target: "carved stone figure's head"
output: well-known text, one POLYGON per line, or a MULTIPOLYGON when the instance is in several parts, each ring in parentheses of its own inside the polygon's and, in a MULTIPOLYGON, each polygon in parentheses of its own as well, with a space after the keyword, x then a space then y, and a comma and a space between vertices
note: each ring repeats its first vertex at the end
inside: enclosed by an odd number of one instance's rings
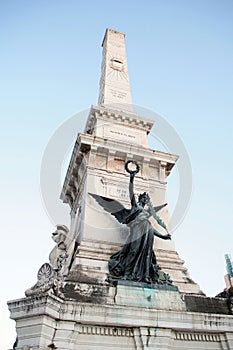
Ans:
POLYGON ((139 203, 144 206, 145 205, 149 202, 150 198, 148 194, 149 193, 143 192, 145 193, 140 194, 138 198, 139 199, 139 203))
POLYGON ((67 236, 68 231, 69 232, 68 228, 64 225, 57 225, 57 230, 52 233, 52 237, 53 239, 58 245, 64 242, 67 236))

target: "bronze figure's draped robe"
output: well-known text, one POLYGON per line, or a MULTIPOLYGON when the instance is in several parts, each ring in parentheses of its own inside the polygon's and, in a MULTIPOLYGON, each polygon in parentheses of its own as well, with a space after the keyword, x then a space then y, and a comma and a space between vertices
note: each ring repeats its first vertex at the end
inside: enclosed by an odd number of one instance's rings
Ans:
POLYGON ((129 194, 131 201, 131 209, 127 209, 121 204, 115 200, 108 198, 99 196, 95 194, 91 194, 102 207, 117 219, 120 223, 125 224, 129 227, 130 231, 127 241, 120 251, 111 256, 108 263, 109 273, 107 280, 111 282, 122 279, 141 282, 150 283, 171 284, 170 276, 162 272, 156 262, 155 254, 153 249, 154 235, 163 239, 171 239, 170 234, 162 235, 153 227, 149 219, 151 215, 156 219, 157 223, 167 231, 166 226, 161 219, 157 216, 156 212, 163 208, 166 204, 161 205, 157 207, 153 207, 150 201, 149 195, 145 192, 139 195, 138 202, 136 200, 133 189, 134 178, 140 168, 137 162, 131 160, 125 163, 125 170, 130 173, 129 194), (134 163, 137 169, 133 171, 128 168, 129 163, 134 163))

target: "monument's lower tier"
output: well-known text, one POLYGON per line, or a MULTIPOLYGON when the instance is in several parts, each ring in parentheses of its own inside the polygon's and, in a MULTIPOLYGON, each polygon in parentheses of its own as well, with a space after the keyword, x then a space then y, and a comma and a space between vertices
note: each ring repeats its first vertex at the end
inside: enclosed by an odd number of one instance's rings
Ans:
POLYGON ((20 350, 49 349, 70 350, 117 349, 121 350, 140 349, 178 350, 217 349, 228 350, 233 349, 233 317, 226 299, 218 298, 207 298, 203 296, 181 295, 175 287, 161 287, 155 288, 139 287, 135 284, 130 285, 124 282, 115 287, 103 287, 103 293, 106 297, 89 300, 93 291, 86 286, 81 286, 77 284, 75 301, 75 287, 73 291, 73 299, 68 300, 51 294, 42 294, 12 301, 8 303, 11 314, 11 318, 15 320, 18 339, 15 349, 20 350))

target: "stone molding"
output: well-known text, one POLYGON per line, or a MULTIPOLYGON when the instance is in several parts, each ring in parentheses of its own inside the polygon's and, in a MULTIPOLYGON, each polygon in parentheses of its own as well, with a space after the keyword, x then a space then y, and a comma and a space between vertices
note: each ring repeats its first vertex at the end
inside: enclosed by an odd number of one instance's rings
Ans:
POLYGON ((200 333, 219 332, 228 332, 232 333, 233 327, 233 319, 232 315, 211 314, 173 310, 161 310, 152 308, 150 309, 142 307, 133 307, 114 304, 115 305, 108 304, 104 305, 89 303, 77 302, 70 300, 64 300, 52 294, 47 293, 34 296, 8 301, 8 306, 11 312, 12 319, 19 319, 23 318, 27 315, 32 317, 44 314, 60 320, 89 324, 93 324, 93 312, 97 320, 102 323, 106 322, 113 325, 123 327, 129 326, 130 323, 132 327, 155 327, 155 319, 157 328, 166 328, 171 327, 177 332, 196 332, 200 333))
POLYGON ((106 327, 94 325, 83 325, 79 324, 78 327, 78 332, 81 334, 87 334, 109 336, 114 336, 133 337, 134 335, 134 330, 133 328, 123 327, 110 327, 104 326, 106 327))
POLYGON ((135 113, 132 112, 115 110, 111 107, 111 108, 99 106, 92 105, 86 124, 84 131, 84 133, 93 134, 98 120, 102 120, 108 122, 116 124, 121 124, 121 125, 133 127, 133 128, 142 130, 149 134, 154 124, 154 121, 148 118, 141 117, 135 113))
MULTIPOLYGON (((144 147, 140 147, 121 142, 117 143, 112 140, 108 140, 108 144, 103 138, 85 134, 79 134, 78 138, 75 144, 71 159, 66 176, 60 198, 66 203, 70 203, 71 208, 79 191, 80 194, 80 187, 84 182, 85 173, 87 168, 91 168, 95 165, 90 164, 88 159, 90 151, 93 155, 95 153, 102 154, 107 158, 106 163, 111 157, 118 159, 119 157, 125 161, 129 159, 139 159, 142 165, 148 164, 149 167, 154 167, 156 162, 158 167, 161 167, 165 172, 164 177, 168 176, 179 156, 149 149, 145 149, 144 147)), ((108 169, 102 169, 102 171, 108 171, 108 169)), ((165 184, 163 177, 161 181, 165 184)), ((121 170, 125 173, 124 168, 121 170)), ((96 171, 98 171, 97 167, 96 171)))
MULTIPOLYGON (((193 344, 197 343, 199 349, 204 350, 207 343, 219 343, 219 349, 231 349, 233 344, 233 317, 229 315, 222 315, 206 314, 181 310, 162 310, 130 306, 91 303, 87 303, 64 300, 51 294, 43 294, 36 297, 29 297, 7 302, 11 313, 11 318, 15 320, 18 331, 18 343, 17 350, 21 350, 26 346, 43 350, 50 344, 54 344, 62 349, 71 350, 79 343, 81 334, 83 337, 80 344, 82 349, 86 349, 85 344, 91 345, 93 340, 101 344, 103 349, 109 349, 108 344, 114 344, 117 350, 117 338, 134 338, 135 344, 131 349, 144 349, 148 347, 152 349, 173 349, 182 342, 187 349, 193 349, 193 344), (102 339, 106 339, 106 343, 102 345, 102 339), (66 341, 72 337, 72 341, 66 341), (23 332, 26 327, 27 333, 23 332)), ((123 348, 121 343, 119 349, 123 348)), ((209 350, 211 345, 207 345, 209 350)))
POLYGON ((224 336, 224 333, 217 333, 191 332, 176 332, 175 330, 175 339, 178 340, 190 341, 213 342, 220 342, 221 340, 221 336, 224 336))

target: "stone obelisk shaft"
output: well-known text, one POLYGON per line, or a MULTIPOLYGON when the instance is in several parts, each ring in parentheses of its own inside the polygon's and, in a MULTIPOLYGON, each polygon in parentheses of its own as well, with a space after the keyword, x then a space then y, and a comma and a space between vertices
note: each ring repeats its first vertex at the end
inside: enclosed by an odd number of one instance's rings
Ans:
POLYGON ((100 88, 98 104, 104 106, 116 109, 126 110, 132 112, 132 104, 128 71, 126 54, 125 43, 125 34, 111 29, 107 29, 105 33, 104 39, 102 45, 103 48, 102 57, 101 76, 100 81, 100 88))

